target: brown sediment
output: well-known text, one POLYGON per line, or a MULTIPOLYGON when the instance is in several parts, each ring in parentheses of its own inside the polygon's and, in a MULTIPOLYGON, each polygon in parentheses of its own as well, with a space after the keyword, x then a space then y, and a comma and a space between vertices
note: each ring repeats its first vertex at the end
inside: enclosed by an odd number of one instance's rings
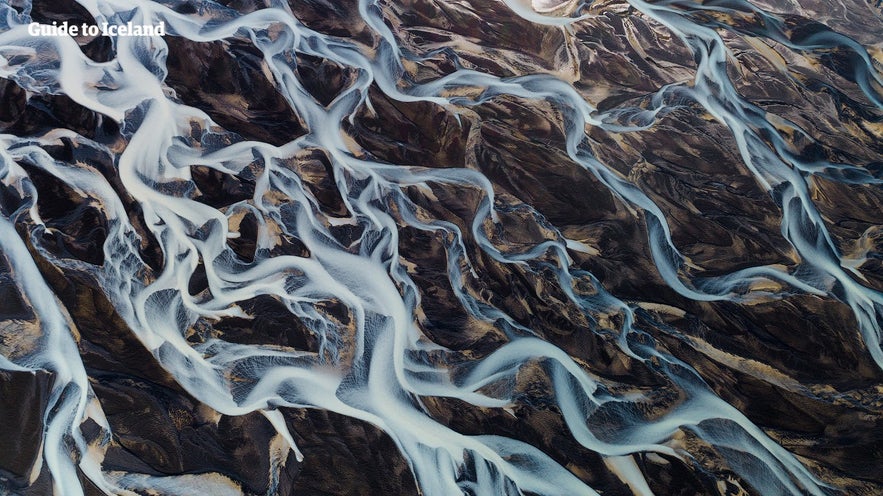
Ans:
MULTIPOLYGON (((831 296, 810 295, 771 279, 737 291, 759 293, 744 301, 694 301, 676 292, 660 274, 650 249, 647 214, 615 195, 591 170, 567 155, 563 109, 548 101, 501 96, 471 108, 394 100, 372 84, 366 105, 341 127, 356 156, 402 166, 473 169, 488 179, 495 195, 496 223, 476 218, 487 193, 476 187, 436 182, 402 188, 418 219, 448 221, 461 231, 468 265, 452 283, 448 264, 453 234, 410 227, 396 205, 384 205, 398 221, 398 259, 422 297, 413 317, 423 337, 451 351, 449 366, 486 357, 511 341, 498 322, 489 322, 467 311, 455 295, 460 285, 466 297, 498 310, 563 351, 612 392, 643 398, 635 403, 605 405, 589 419, 599 436, 623 426, 622 418, 658 419, 685 401, 684 394, 653 360, 641 361, 623 351, 624 309, 580 307, 566 292, 594 297, 604 290, 635 308, 636 326, 653 340, 654 349, 682 360, 718 395, 807 465, 818 477, 850 494, 881 492, 881 372, 869 355, 851 308, 831 296), (505 254, 521 254, 546 241, 574 240, 566 254, 573 268, 590 272, 598 283, 582 280, 561 288, 556 255, 547 252, 524 264, 502 262, 481 248, 471 229, 475 221, 491 246, 505 254)), ((47 283, 70 315, 81 357, 112 431, 104 469, 157 475, 214 473, 229 479, 248 494, 264 494, 273 486, 269 454, 277 433, 260 413, 231 417, 214 412, 187 393, 133 334, 100 287, 108 225, 102 205, 24 160, 45 230, 34 240, 35 222, 24 214, 16 220, 47 283)), ((513 14, 502 2, 418 2, 380 2, 381 16, 410 55, 448 48, 426 60, 405 62, 406 76, 419 84, 453 72, 456 64, 502 77, 541 73, 565 77, 602 117, 620 110, 652 109, 652 96, 665 85, 693 86, 697 64, 682 41, 666 28, 619 1, 592 4, 589 17, 568 29, 536 25, 513 14)), ((605 169, 643 191, 664 215, 675 247, 685 258, 677 276, 688 285, 760 265, 796 274, 804 261, 782 233, 782 207, 744 163, 730 129, 689 98, 676 95, 646 129, 620 132, 588 125, 586 146, 605 169)), ((758 15, 702 12, 684 14, 716 28, 731 53, 726 71, 735 88, 780 135, 761 135, 768 146, 781 137, 791 155, 807 162, 849 163, 881 178, 880 113, 862 92, 841 49, 822 53, 794 50, 760 35, 758 15)), ((202 43, 170 35, 167 84, 179 102, 204 110, 220 127, 218 141, 256 140, 280 146, 310 131, 279 91, 260 51, 245 37, 202 43)), ((306 460, 287 463, 278 472, 277 494, 420 494, 405 458, 381 428, 330 412, 289 408, 282 411, 306 460)), ((510 385, 493 384, 520 399, 508 410, 476 407, 452 398, 419 398, 432 418, 463 435, 505 435, 533 445, 603 494, 627 494, 630 490, 603 458, 572 439, 556 402, 546 364, 525 363, 510 385)), ((33 137, 61 127, 107 146, 107 151, 69 140, 45 149, 54 159, 98 170, 117 192, 139 237, 146 283, 163 269, 163 255, 138 206, 122 186, 112 154, 126 145, 117 124, 61 95, 31 95, 10 80, 1 80, 0 121, 4 133, 33 137)), ((338 298, 314 306, 338 327, 339 357, 277 297, 263 295, 235 303, 244 316, 200 321, 185 332, 193 346, 213 339, 311 354, 311 359, 353 364, 354 316, 338 298)), ((833 173, 804 174, 814 204, 856 282, 883 291, 883 197, 878 184, 846 184, 833 173)), ((229 214, 231 259, 247 265, 264 256, 312 257, 303 242, 271 220, 256 217, 255 181, 269 166, 257 162, 235 175, 194 164, 189 180, 168 188, 229 214), (261 228, 271 235, 270 253, 257 253, 261 228)), ((0 453, 0 479, 11 488, 48 488, 46 471, 34 473, 51 374, 0 371, 0 419, 17 418, 17 429, 0 428, 0 444, 17 448, 0 453)), ((726 454, 685 427, 668 442, 693 458, 638 452, 634 461, 656 494, 756 494, 728 463, 726 454)), ((310 147, 272 165, 299 176, 336 243, 357 253, 364 228, 353 218, 336 184, 342 177, 325 150, 310 147)), ((380 42, 351 3, 289 2, 294 15, 312 29, 374 49, 380 42)), ((766 7, 780 10, 787 35, 799 39, 827 25, 866 43, 879 18, 856 15, 848 22, 827 12, 824 3, 809 0, 766 7)), ((0 350, 11 359, 27 354, 39 334, 38 322, 6 273, 0 272, 0 350)), ((324 107, 355 81, 355 71, 314 55, 290 54, 299 82, 324 107)), ((54 12, 39 1, 34 8, 47 19, 87 18, 74 3, 54 12)), ((188 284, 191 295, 211 296, 203 260, 188 284)), ((105 39, 85 43, 83 52, 99 62, 113 56, 105 39)), ((3 214, 9 215, 26 201, 10 190, 2 193, 3 214)), ((263 2, 234 1, 221 3, 244 14, 269 6, 263 2)), ((532 2, 540 12, 569 7, 559 2, 532 2)), ((289 200, 270 194, 259 200, 281 205, 289 200)), ((477 96, 482 88, 460 88, 462 95, 477 96)), ((202 139, 196 125, 190 143, 202 139)))

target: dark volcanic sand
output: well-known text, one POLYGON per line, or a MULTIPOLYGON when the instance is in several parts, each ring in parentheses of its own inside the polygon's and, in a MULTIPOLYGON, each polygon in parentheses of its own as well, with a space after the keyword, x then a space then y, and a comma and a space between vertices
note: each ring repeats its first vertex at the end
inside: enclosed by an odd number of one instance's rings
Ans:
POLYGON ((539 1, 226 1, 88 2, 11 0, 0 9, 0 494, 499 495, 883 494, 883 187, 883 11, 878 1, 553 2, 539 1), (30 37, 27 23, 166 22, 165 38, 30 37))

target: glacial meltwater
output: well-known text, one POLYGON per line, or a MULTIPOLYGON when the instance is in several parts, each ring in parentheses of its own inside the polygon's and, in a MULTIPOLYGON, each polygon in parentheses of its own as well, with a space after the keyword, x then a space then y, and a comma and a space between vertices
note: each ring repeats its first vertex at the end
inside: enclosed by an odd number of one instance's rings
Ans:
POLYGON ((880 495, 883 484, 883 5, 873 0, 0 0, 0 495, 578 496, 583 495, 880 495))

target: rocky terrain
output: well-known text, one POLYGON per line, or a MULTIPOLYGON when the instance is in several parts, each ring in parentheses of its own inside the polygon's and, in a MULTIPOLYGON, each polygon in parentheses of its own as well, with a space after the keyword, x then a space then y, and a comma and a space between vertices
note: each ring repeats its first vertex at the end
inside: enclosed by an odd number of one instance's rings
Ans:
POLYGON ((548 495, 883 494, 883 93, 883 9, 865 0, 600 2, 377 0, 83 2, 11 0, 0 4, 0 442, 0 489, 11 494, 548 495), (124 22, 166 22, 167 37, 29 38, 26 24, 124 22))

